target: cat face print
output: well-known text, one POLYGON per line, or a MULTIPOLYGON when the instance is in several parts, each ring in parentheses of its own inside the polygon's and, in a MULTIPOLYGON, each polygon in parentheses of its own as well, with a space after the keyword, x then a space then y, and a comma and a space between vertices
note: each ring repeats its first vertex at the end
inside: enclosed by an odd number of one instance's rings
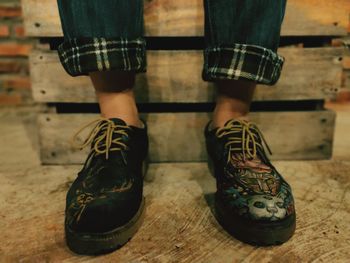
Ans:
POLYGON ((285 210, 283 199, 279 198, 279 197, 263 195, 255 195, 248 199, 248 205, 250 214, 253 219, 267 219, 271 221, 274 221, 279 220, 285 217, 286 215, 286 208, 285 210))

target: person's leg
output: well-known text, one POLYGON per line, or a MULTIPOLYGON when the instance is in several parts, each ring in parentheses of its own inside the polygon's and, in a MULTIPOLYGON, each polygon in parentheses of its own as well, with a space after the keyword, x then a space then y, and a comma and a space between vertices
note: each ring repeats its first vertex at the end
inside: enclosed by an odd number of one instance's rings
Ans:
POLYGON ((100 107, 101 115, 106 118, 122 118, 128 125, 132 125, 138 127, 142 127, 142 123, 139 119, 133 88, 135 83, 135 72, 118 71, 95 72, 89 73, 94 86, 100 107))
POLYGON ((102 2, 94 0, 58 0, 60 14, 65 40, 59 47, 58 51, 62 63, 67 72, 72 76, 89 75, 95 88, 102 116, 108 118, 116 117, 121 118, 128 124, 140 127, 142 125, 139 119, 133 92, 136 72, 146 72, 145 42, 143 38, 143 10, 142 1, 106 0, 102 2))
POLYGON ((203 79, 207 81, 213 81, 217 88, 217 94, 216 107, 214 111, 212 126, 221 128, 228 119, 236 117, 243 117, 248 114, 255 88, 257 83, 272 85, 276 83, 280 75, 284 60, 283 57, 277 54, 277 49, 279 45, 280 29, 284 16, 286 0, 250 0, 246 1, 242 0, 220 0, 216 1, 204 0, 206 15, 205 19, 206 47, 204 55, 205 62, 203 70, 203 79))
POLYGON ((95 89, 101 112, 100 117, 84 126, 73 136, 73 144, 78 148, 90 147, 90 151, 82 168, 67 192, 65 216, 65 236, 68 247, 73 251, 80 254, 97 254, 109 252, 125 244, 135 233, 141 224, 144 207, 143 187, 144 167, 148 150, 148 140, 147 125, 143 120, 139 119, 133 90, 136 73, 146 72, 145 41, 143 37, 143 0, 58 0, 58 4, 64 37, 64 42, 58 46, 58 54, 62 65, 69 75, 74 77, 81 76, 90 76, 95 89), (85 140, 81 141, 80 132, 91 125, 95 125, 85 140))
POLYGON ((217 91, 216 104, 213 114, 211 128, 218 127, 223 127, 225 123, 229 120, 233 118, 247 118, 250 108, 251 103, 256 86, 255 82, 244 80, 218 80, 216 83, 217 87, 217 91))
POLYGON ((277 54, 277 49, 279 45, 280 31, 285 12, 286 0, 204 0, 206 13, 205 18, 206 46, 204 54, 203 80, 214 82, 218 92, 215 108, 212 119, 205 127, 205 135, 209 166, 217 180, 217 191, 215 197, 216 214, 219 222, 227 231, 240 240, 257 245, 270 245, 283 243, 291 237, 295 229, 295 218, 294 201, 290 187, 271 163, 265 151, 270 151, 261 132, 256 125, 249 120, 248 115, 256 84, 273 85, 278 81, 284 61, 283 57, 277 54))

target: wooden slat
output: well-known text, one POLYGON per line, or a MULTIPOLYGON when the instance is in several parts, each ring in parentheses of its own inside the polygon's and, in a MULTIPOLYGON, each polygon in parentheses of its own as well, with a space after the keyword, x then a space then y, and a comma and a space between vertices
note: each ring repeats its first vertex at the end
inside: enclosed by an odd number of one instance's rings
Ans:
MULTIPOLYGON (((297 100, 334 98, 341 85, 342 64, 341 59, 343 48, 281 48, 279 51, 286 59, 281 78, 274 87, 259 86, 255 95, 255 101, 272 100, 297 100)), ((212 84, 202 81, 201 74, 203 60, 201 51, 148 51, 148 74, 139 74, 135 90, 138 102, 210 102, 214 100, 214 94, 215 90, 212 84)), ((96 102, 95 93, 89 77, 80 77, 72 78, 65 72, 59 61, 56 51, 37 50, 32 53, 30 58, 33 96, 36 101, 43 102, 96 102)))
MULTIPOLYGON (((322 159, 331 157, 332 142, 335 114, 330 111, 314 111, 312 112, 259 112, 250 114, 252 119, 258 124, 265 136, 273 152, 272 159, 322 159)), ((209 113, 149 113, 142 116, 148 124, 150 143, 150 162, 160 162, 205 161, 207 157, 204 142, 203 129, 210 117, 209 113)), ((97 116, 96 114, 42 114, 39 118, 42 163, 48 164, 67 164, 84 162, 88 149, 84 151, 75 151, 70 147, 69 140, 73 134, 79 127, 97 116)))
POLYGON ((350 91, 350 70, 344 70, 343 75, 343 84, 342 89, 340 93, 343 92, 349 93, 350 91))
MULTIPOLYGON (((282 35, 286 36, 325 35, 346 35, 349 24, 350 1, 346 0, 287 0, 287 8, 282 30, 282 35)), ((145 13, 146 35, 151 36, 199 36, 203 35, 203 0, 179 0, 175 1, 167 0, 155 0, 151 1, 145 0, 145 13)), ((56 0, 22 0, 25 19, 25 25, 26 31, 29 36, 61 36, 62 32, 58 12, 56 0)))

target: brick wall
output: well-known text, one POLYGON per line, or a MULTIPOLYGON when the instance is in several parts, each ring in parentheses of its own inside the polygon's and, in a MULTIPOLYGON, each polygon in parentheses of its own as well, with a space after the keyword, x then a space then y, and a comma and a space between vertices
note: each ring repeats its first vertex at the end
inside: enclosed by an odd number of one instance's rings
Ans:
POLYGON ((29 75, 28 56, 31 49, 36 40, 27 38, 26 38, 23 25, 22 12, 20 4, 20 0, 0 0, 0 105, 9 105, 32 104, 30 87, 31 87, 29 75))

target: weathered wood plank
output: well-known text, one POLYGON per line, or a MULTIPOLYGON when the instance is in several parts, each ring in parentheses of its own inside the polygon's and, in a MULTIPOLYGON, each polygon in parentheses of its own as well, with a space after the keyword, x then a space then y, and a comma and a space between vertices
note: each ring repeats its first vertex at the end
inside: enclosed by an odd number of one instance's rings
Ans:
MULTIPOLYGON (((294 100, 335 98, 341 84, 342 66, 341 60, 344 48, 280 48, 279 53, 287 58, 279 81, 274 87, 259 86, 255 94, 254 100, 258 101, 269 100, 294 100)), ((138 102, 210 102, 214 100, 215 89, 212 84, 202 81, 201 74, 203 60, 201 51, 148 51, 148 74, 139 74, 135 90, 138 102)), ((30 60, 33 96, 36 101, 43 102, 96 102, 95 93, 89 77, 80 77, 72 78, 65 72, 59 61, 56 51, 35 50, 31 55, 30 60)))
POLYGON ((350 90, 350 70, 344 70, 343 75, 343 81, 342 90, 344 90, 344 92, 349 92, 350 90))
MULTIPOLYGON (((311 112, 260 112, 252 113, 251 117, 260 127, 273 151, 272 159, 320 159, 329 158, 331 154, 335 114, 330 111, 315 111, 311 112)), ((210 117, 210 113, 151 113, 142 115, 149 127, 150 147, 150 162, 162 162, 203 161, 207 159, 204 141, 204 127, 210 117)), ((78 152, 70 148, 69 141, 71 135, 83 124, 98 116, 94 114, 42 114, 39 118, 41 149, 41 159, 44 164, 67 164, 83 162, 88 150, 78 152)))
MULTIPOLYGON (((73 254, 66 246, 64 236, 64 211, 66 191, 82 166, 38 166, 34 168, 18 170, 10 173, 6 170, 0 171, 1 213, 0 230, 2 234, 2 241, 0 245, 0 262, 65 262, 69 263, 94 262, 151 262, 205 263, 260 262, 282 262, 286 263, 305 262, 348 262, 350 257, 349 235, 350 231, 350 217, 349 178, 350 163, 333 161, 289 162, 274 162, 275 166, 292 186, 296 205, 297 219, 297 229, 291 240, 282 245, 265 248, 247 245, 233 238, 220 227, 212 213, 215 188, 215 180, 210 176, 206 163, 160 164, 151 164, 145 185, 146 204, 147 208, 144 223, 138 232, 129 243, 113 253, 96 257, 86 257, 73 254)), ((18 145, 19 150, 24 146, 18 145)))
MULTIPOLYGON (((288 0, 286 13, 281 34, 285 36, 326 35, 346 35, 349 24, 350 2, 347 0, 288 0)), ((193 0, 195 1, 181 0, 174 1, 166 0, 157 0, 149 1, 145 0, 145 14, 146 36, 199 36, 203 35, 203 7, 202 0, 193 0)), ((57 1, 53 0, 22 0, 25 19, 25 23, 26 33, 30 36, 61 36, 62 32, 57 7, 57 1)))
MULTIPOLYGON (((350 169, 350 162, 330 161, 302 161, 272 162, 292 186, 297 210, 297 229, 292 239, 283 245, 265 248, 246 245, 233 238, 224 231, 216 221, 211 211, 215 189, 215 182, 209 173, 206 163, 179 163, 151 164, 146 179, 144 190, 147 208, 145 220, 140 230, 128 244, 113 253, 97 257, 85 257, 76 255, 69 251, 64 241, 64 209, 66 192, 82 166, 39 166, 33 144, 36 140, 34 124, 32 118, 37 109, 27 108, 15 113, 13 109, 0 111, 0 194, 0 230, 2 237, 0 244, 0 262, 138 262, 194 262, 198 263, 267 262, 280 262, 283 257, 283 263, 308 262, 347 262, 350 257, 349 243, 350 223, 349 173, 350 169)), ((341 140, 347 135, 350 128, 350 120, 348 130, 340 121, 344 134, 340 134, 339 142, 344 148, 344 156, 349 158, 350 140, 341 140)), ((348 116, 344 110, 344 117, 348 116)))

